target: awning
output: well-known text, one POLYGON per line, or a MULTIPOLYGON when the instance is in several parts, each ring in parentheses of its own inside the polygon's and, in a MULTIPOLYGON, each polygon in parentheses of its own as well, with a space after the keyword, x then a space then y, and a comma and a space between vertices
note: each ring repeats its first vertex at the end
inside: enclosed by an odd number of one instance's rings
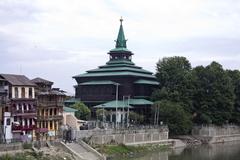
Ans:
POLYGON ((159 82, 155 81, 148 80, 140 79, 136 81, 133 83, 138 84, 144 84, 155 85, 159 85, 159 82))
MULTIPOLYGON (((106 109, 116 108, 116 101, 111 101, 109 102, 92 107, 94 108, 108 108, 106 109)), ((125 103, 123 101, 119 100, 118 102, 117 100, 117 108, 127 108, 128 103, 126 100, 125 103)), ((133 108, 130 104, 129 107, 129 108, 133 108)))
MULTIPOLYGON (((151 105, 154 103, 145 99, 130 99, 129 102, 129 108, 132 108, 143 105, 151 105), (134 107, 132 106, 133 104, 134 106, 134 107)), ((108 102, 92 107, 95 108, 108 108, 106 109, 116 108, 116 100, 108 102)), ((128 100, 124 100, 126 101, 119 100, 117 103, 117 108, 127 108, 128 100)))

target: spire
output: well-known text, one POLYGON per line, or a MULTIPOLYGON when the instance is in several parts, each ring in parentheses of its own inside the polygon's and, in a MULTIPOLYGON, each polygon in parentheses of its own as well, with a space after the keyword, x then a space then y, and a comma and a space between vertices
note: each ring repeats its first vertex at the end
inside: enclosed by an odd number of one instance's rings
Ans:
POLYGON ((126 43, 127 40, 125 38, 122 24, 123 20, 121 16, 120 22, 120 26, 117 39, 115 42, 116 42, 116 44, 115 48, 127 48, 126 43))

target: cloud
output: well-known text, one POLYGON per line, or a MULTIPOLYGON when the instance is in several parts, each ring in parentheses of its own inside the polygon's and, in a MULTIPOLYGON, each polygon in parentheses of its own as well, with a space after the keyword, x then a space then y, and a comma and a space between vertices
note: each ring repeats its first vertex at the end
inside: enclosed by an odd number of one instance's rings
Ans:
POLYGON ((215 60, 221 62, 225 68, 231 68, 235 69, 240 67, 240 52, 239 42, 240 32, 240 1, 232 0, 171 0, 167 1, 163 0, 151 0, 147 1, 139 0, 123 0, 119 1, 103 0, 91 0, 87 1, 71 0, 20 0, 2 0, 0 3, 0 72, 9 73, 22 73, 32 78, 39 76, 54 81, 56 86, 74 93, 72 86, 76 83, 71 77, 104 64, 108 59, 107 52, 114 47, 114 41, 117 35, 119 24, 118 19, 123 15, 124 23, 123 21, 125 35, 128 39, 128 48, 135 53, 133 60, 136 64, 154 72, 156 63, 159 58, 170 56, 185 56, 192 62, 193 66, 200 65, 206 65, 215 60))

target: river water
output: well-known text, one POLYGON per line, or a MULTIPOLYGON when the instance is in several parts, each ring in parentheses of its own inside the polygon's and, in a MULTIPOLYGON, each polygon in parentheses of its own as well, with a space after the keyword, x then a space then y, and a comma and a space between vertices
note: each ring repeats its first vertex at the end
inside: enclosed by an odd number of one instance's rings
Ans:
POLYGON ((171 149, 163 151, 156 151, 154 152, 137 155, 134 157, 125 158, 121 158, 119 159, 130 160, 240 160, 240 143, 239 141, 237 142, 232 142, 220 144, 206 145, 195 146, 191 147, 175 149, 171 149))

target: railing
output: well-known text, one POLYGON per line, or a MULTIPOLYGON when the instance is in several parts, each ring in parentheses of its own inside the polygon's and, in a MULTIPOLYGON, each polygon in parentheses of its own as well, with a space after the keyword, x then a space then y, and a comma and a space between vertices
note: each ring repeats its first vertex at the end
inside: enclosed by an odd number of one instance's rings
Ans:
POLYGON ((63 115, 43 115, 41 116, 37 116, 37 120, 59 120, 63 119, 63 115))
POLYGON ((12 113, 15 114, 29 113, 36 113, 36 112, 35 108, 33 111, 33 109, 31 110, 13 110, 12 113))
POLYGON ((37 102, 37 106, 41 107, 39 106, 41 106, 45 107, 43 106, 63 106, 63 101, 45 101, 41 102, 37 102))
POLYGON ((23 131, 32 130, 36 129, 36 125, 28 125, 30 126, 26 125, 24 126, 12 126, 12 130, 15 131, 23 131))

